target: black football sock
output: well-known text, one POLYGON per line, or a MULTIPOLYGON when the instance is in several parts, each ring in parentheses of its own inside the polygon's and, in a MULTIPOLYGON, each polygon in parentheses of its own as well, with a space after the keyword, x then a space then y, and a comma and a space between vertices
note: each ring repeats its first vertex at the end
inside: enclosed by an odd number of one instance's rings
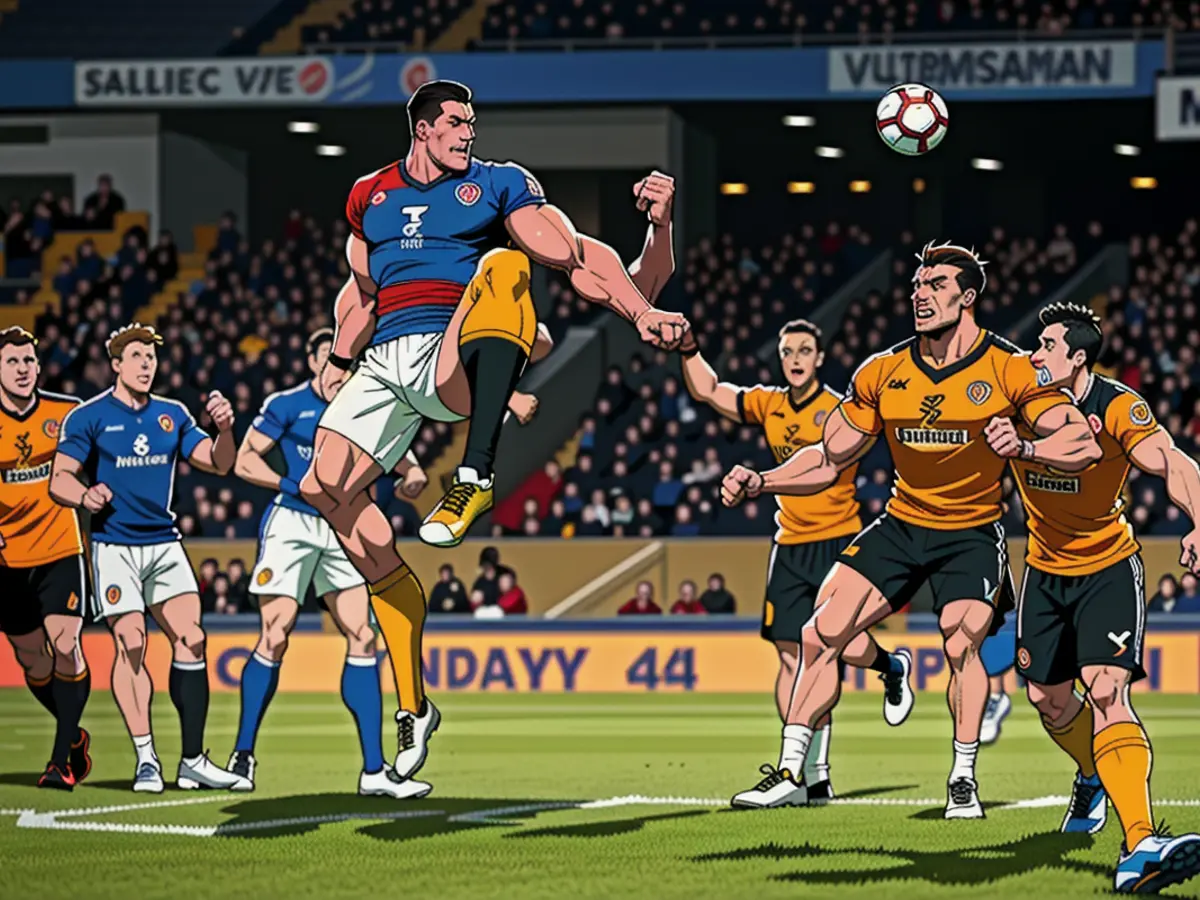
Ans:
POLYGON ((41 681, 36 681, 26 675, 26 683, 30 692, 51 715, 57 716, 57 709, 53 689, 53 679, 52 675, 41 681))
POLYGON ((203 743, 205 726, 209 704, 209 686, 205 661, 193 663, 173 663, 170 671, 169 682, 169 694, 180 718, 182 751, 181 755, 184 760, 191 760, 201 755, 204 751, 203 743))
POLYGON ((890 674, 892 670, 890 659, 890 654, 877 644, 876 649, 876 655, 872 662, 869 664, 868 669, 884 674, 890 674))
POLYGON ((472 397, 472 404, 466 448, 462 462, 462 467, 474 469, 484 481, 492 476, 497 446, 509 399, 521 376, 528 358, 523 348, 511 341, 494 337, 480 337, 462 344, 461 355, 472 397))
POLYGON ((78 741, 80 734, 80 721, 90 693, 91 680, 89 669, 77 675, 62 675, 56 672, 52 682, 53 694, 57 709, 56 718, 57 726, 51 761, 63 767, 67 764, 71 747, 78 741))

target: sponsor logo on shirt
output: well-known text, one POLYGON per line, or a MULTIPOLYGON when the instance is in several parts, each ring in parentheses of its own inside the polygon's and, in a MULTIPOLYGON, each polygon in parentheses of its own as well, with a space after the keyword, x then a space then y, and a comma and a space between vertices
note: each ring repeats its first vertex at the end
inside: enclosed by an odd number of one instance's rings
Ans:
POLYGON ((47 462, 36 467, 5 470, 3 472, 3 482, 7 484, 24 484, 46 480, 50 475, 52 463, 47 462))

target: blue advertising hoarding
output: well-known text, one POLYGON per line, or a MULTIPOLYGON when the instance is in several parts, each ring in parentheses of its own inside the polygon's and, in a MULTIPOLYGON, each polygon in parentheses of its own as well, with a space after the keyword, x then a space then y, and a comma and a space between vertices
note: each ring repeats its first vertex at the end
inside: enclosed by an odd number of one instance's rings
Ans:
POLYGON ((32 109, 268 105, 277 106, 310 105, 369 106, 402 104, 418 84, 433 78, 450 78, 471 85, 481 103, 506 104, 820 100, 872 96, 901 81, 920 81, 936 87, 952 100, 1063 100, 1103 97, 1151 97, 1165 57, 1162 41, 1034 42, 1003 44, 954 44, 709 50, 623 50, 565 53, 466 53, 431 55, 357 54, 327 56, 230 58, 206 60, 0 61, 0 109, 32 109))

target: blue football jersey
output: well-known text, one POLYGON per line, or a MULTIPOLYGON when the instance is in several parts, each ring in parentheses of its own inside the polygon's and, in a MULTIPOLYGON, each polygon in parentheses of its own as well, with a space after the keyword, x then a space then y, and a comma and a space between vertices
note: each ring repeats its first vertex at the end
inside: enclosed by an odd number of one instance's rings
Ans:
POLYGON ((505 219, 518 208, 546 203, 543 190, 531 174, 518 164, 474 160, 464 173, 447 173, 427 185, 409 179, 402 160, 356 181, 347 203, 346 213, 352 232, 368 244, 370 275, 379 289, 376 306, 377 324, 372 343, 381 344, 404 335, 442 332, 446 328, 483 254, 508 244, 505 219))
MULTIPOLYGON (((327 404, 314 390, 310 380, 297 387, 273 394, 265 400, 259 413, 252 423, 253 428, 276 443, 285 461, 284 476, 298 483, 304 478, 313 457, 313 446, 317 425, 327 404)), ((273 502, 281 507, 316 516, 318 511, 296 496, 281 492, 273 502)))
POLYGON ((92 484, 103 483, 112 491, 112 501, 91 519, 91 535, 99 541, 122 545, 148 545, 181 539, 172 508, 176 462, 181 456, 186 459, 208 435, 198 427, 190 412, 179 402, 151 394, 145 408, 137 410, 116 399, 111 389, 72 410, 62 423, 58 450, 81 463, 92 484))

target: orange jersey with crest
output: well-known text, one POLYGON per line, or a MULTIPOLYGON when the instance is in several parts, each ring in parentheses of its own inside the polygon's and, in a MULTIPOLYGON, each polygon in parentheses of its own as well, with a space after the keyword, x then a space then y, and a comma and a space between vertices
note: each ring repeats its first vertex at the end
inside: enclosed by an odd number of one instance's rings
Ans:
POLYGON ((49 496, 51 466, 57 447, 61 423, 69 411, 79 405, 78 399, 39 391, 33 406, 23 415, 17 416, 0 406, 0 534, 5 544, 0 550, 0 564, 14 568, 33 567, 83 553, 81 534, 75 510, 60 505, 49 496))
MULTIPOLYGON (((821 442, 825 422, 841 401, 841 395, 824 385, 800 404, 793 404, 789 388, 765 387, 761 385, 740 391, 738 395, 738 409, 743 422, 761 426, 776 462, 781 464, 802 448, 821 442)), ((776 496, 777 505, 775 542, 782 544, 808 543, 856 534, 862 529, 855 485, 856 464, 841 472, 836 482, 820 493, 809 496, 776 496)))
POLYGON ((1089 575, 1129 558, 1141 550, 1124 512, 1123 494, 1130 467, 1129 453, 1143 440, 1158 432, 1159 426, 1147 402, 1124 385, 1095 374, 1076 406, 1085 414, 1103 454, 1099 461, 1081 473, 1063 474, 1037 463, 1013 460, 1011 464, 1028 520, 1027 563, 1040 571, 1065 576, 1089 575))
POLYGON ((919 340, 915 337, 867 360, 854 375, 850 389, 840 408, 851 427, 870 435, 885 435, 896 470, 894 493, 887 506, 888 513, 912 525, 939 530, 955 530, 989 524, 1001 518, 1001 479, 1007 460, 996 455, 988 445, 983 431, 992 418, 1018 415, 1031 426, 1048 409, 1071 402, 1062 391, 1040 387, 1028 356, 1006 341, 984 330, 970 352, 956 363, 938 368, 920 357, 919 340))

